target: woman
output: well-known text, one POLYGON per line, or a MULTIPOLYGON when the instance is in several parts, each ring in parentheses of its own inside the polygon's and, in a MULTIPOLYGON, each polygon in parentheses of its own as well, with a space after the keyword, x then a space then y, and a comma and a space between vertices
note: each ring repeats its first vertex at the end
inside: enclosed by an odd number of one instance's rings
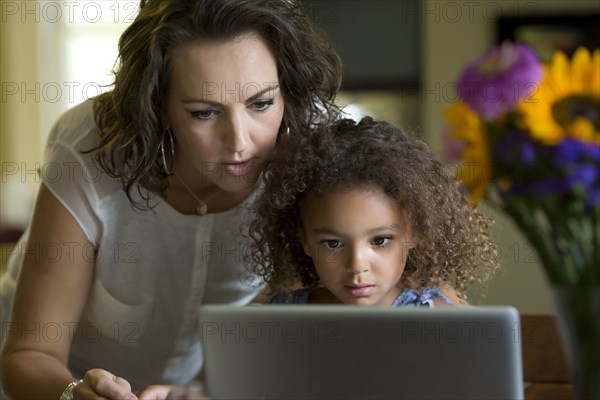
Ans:
POLYGON ((200 303, 249 303, 261 288, 252 278, 242 274, 245 244, 240 227, 245 224, 249 206, 260 183, 262 164, 281 135, 290 134, 339 114, 333 102, 340 83, 340 63, 335 53, 293 2, 281 0, 141 0, 139 15, 119 40, 120 62, 113 91, 73 108, 59 119, 50 136, 44 161, 60 173, 43 177, 31 225, 11 259, 10 271, 2 284, 2 319, 7 318, 12 303, 12 320, 3 331, 2 384, 10 398, 106 398, 165 397, 168 386, 145 388, 152 384, 186 385, 202 370, 202 351, 196 329, 196 309, 200 303), (47 257, 49 248, 61 250, 61 257, 47 257))

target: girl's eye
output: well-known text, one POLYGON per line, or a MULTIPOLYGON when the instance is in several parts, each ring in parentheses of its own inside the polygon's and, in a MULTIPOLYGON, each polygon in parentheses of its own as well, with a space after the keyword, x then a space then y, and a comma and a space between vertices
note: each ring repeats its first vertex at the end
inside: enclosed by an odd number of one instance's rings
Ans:
POLYGON ((373 239, 373 244, 376 246, 383 247, 387 246, 390 242, 392 238, 390 237, 377 237, 373 239))
POLYGON ((337 240, 326 240, 322 241, 322 243, 324 246, 330 249, 335 249, 341 247, 342 244, 341 241, 337 240))
POLYGON ((217 110, 203 110, 199 111, 195 111, 191 113, 193 117, 203 120, 207 120, 217 114, 217 110))
POLYGON ((258 101, 252 103, 252 106, 255 110, 260 112, 265 111, 274 104, 274 99, 268 99, 270 100, 258 101))

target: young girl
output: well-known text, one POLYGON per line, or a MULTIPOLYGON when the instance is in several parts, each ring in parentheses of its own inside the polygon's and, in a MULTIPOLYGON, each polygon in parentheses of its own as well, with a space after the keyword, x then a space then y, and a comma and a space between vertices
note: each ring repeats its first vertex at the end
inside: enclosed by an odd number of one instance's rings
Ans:
POLYGON ((254 241, 251 252, 252 270, 264 278, 274 293, 270 303, 339 303, 374 306, 439 306, 465 304, 467 285, 486 281, 498 267, 496 251, 488 235, 489 221, 472 208, 456 180, 448 174, 423 143, 390 124, 365 118, 358 123, 345 119, 330 125, 320 125, 311 134, 284 138, 264 172, 265 187, 256 204, 256 219, 250 227, 250 233, 254 241))

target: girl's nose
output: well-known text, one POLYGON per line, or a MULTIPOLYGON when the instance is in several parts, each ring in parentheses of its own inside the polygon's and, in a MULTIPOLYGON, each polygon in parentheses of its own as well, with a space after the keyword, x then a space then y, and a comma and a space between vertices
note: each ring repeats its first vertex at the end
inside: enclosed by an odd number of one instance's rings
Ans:
POLYGON ((348 272, 352 274, 359 274, 368 271, 369 267, 368 258, 366 254, 367 249, 364 249, 359 246, 353 246, 351 249, 350 258, 348 264, 348 272))

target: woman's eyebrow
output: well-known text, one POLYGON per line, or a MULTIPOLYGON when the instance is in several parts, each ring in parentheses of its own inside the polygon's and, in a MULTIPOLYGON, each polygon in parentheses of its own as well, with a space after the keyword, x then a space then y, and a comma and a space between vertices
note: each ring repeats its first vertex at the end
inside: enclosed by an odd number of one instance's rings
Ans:
MULTIPOLYGON (((246 103, 251 102, 263 96, 269 92, 274 92, 279 89, 279 84, 274 86, 266 86, 261 90, 256 93, 245 100, 246 103)), ((181 102, 185 104, 200 103, 207 104, 215 106, 221 106, 222 103, 211 100, 200 98, 193 99, 185 99, 181 102)), ((257 83, 256 86, 260 87, 257 83)), ((249 86, 251 85, 246 85, 249 86)))
POLYGON ((252 96, 249 97, 246 101, 246 102, 250 102, 255 100, 261 97, 265 94, 271 91, 274 92, 279 89, 279 84, 272 86, 265 86, 265 88, 261 90, 252 96))

